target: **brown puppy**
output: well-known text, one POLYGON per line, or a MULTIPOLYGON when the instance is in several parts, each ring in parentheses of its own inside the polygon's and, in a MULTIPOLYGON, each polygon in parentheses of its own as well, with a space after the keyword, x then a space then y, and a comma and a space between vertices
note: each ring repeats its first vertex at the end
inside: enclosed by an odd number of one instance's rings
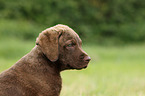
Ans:
POLYGON ((38 37, 36 41, 36 46, 31 50, 32 51, 20 59, 17 63, 7 70, 0 74, 0 96, 59 96, 62 82, 61 81, 60 73, 62 70, 71 69, 79 69, 86 68, 90 60, 90 57, 82 50, 81 45, 82 42, 78 35, 70 28, 68 26, 62 25, 61 26, 60 24, 53 27, 47 29, 41 32, 38 37))

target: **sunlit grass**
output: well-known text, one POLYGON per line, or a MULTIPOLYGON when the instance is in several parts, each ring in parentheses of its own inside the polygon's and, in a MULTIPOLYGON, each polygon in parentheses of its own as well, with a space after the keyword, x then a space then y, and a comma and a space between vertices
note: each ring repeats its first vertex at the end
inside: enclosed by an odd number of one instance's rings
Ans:
MULTIPOLYGON (((145 45, 137 45, 115 46, 106 46, 88 45, 84 45, 83 48, 89 55, 92 59, 87 69, 79 70, 69 70, 61 72, 63 83, 62 87, 61 96, 145 96, 145 53, 144 48, 145 50, 145 45)), ((8 68, 12 65, 33 48, 35 44, 35 41, 31 42, 14 39, 9 38, 5 40, 3 39, 0 40, 0 72, 8 68)))

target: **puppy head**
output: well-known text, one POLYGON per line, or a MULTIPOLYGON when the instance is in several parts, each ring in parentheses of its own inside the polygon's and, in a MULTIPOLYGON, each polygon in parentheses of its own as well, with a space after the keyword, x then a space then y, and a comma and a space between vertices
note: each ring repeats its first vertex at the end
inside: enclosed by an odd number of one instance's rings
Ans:
POLYGON ((54 62, 56 61, 60 63, 62 67, 62 70, 67 69, 79 69, 86 68, 90 60, 90 57, 82 50, 81 45, 82 47, 82 42, 77 33, 73 30, 67 26, 65 25, 60 25, 60 24, 53 27, 49 28, 45 30, 41 33, 40 32, 38 39, 37 37, 36 44, 38 44, 40 46, 42 51, 50 61, 54 62))

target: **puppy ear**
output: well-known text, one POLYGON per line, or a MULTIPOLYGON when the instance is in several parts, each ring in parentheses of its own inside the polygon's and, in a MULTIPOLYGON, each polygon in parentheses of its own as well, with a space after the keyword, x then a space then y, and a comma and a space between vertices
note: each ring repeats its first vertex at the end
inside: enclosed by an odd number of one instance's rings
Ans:
POLYGON ((42 52, 43 52, 50 61, 55 62, 58 58, 59 53, 58 44, 59 46, 58 41, 60 33, 61 32, 57 32, 56 30, 49 29, 45 29, 47 30, 42 31, 39 35, 36 41, 36 44, 41 47, 42 52))

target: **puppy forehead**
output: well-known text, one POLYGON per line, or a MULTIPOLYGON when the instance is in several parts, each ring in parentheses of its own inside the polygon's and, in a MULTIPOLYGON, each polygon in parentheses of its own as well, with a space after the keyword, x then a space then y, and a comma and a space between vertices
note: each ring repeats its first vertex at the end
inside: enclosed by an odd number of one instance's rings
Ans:
POLYGON ((79 42, 81 42, 81 38, 80 40, 79 36, 74 30, 67 26, 65 25, 59 24, 53 27, 55 30, 55 31, 60 32, 62 32, 62 34, 65 38, 66 40, 69 39, 74 39, 79 42))
POLYGON ((64 33, 64 38, 65 40, 64 41, 72 40, 76 42, 77 43, 81 43, 81 39, 80 39, 78 34, 74 31, 67 31, 65 32, 64 33))

